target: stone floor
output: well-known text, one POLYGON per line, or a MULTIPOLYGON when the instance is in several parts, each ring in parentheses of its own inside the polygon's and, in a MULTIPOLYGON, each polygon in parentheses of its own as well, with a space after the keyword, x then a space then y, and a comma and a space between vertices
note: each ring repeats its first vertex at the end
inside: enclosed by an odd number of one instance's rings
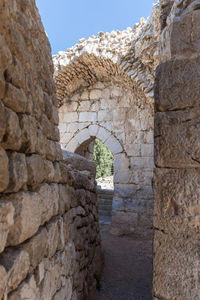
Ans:
POLYGON ((102 244, 104 255, 104 267, 102 277, 100 283, 100 291, 97 291, 93 300, 151 300, 152 298, 151 294, 152 270, 152 236, 145 239, 135 236, 115 236, 109 233, 110 225, 106 224, 107 220, 105 222, 101 222, 101 228, 102 244))

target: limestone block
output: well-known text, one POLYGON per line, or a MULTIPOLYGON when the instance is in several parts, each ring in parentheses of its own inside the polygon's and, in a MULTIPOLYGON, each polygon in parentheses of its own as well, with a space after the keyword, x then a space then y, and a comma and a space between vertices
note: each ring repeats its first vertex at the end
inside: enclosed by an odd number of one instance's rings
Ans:
MULTIPOLYGON (((6 129, 6 115, 5 108, 1 100, 0 101, 0 141, 1 141, 5 133, 6 129)), ((1 86, 0 89, 1 91, 1 86)))
POLYGON ((26 158, 25 154, 21 153, 13 152, 9 154, 9 184, 6 190, 7 193, 16 192, 17 192, 27 184, 28 178, 27 167, 26 162, 26 158))
POLYGON ((7 272, 8 279, 7 284, 7 291, 8 293, 16 289, 21 282, 25 279, 28 273, 30 264, 29 256, 27 252, 22 250, 10 249, 8 249, 2 253, 0 257, 0 264, 3 265, 7 272))
POLYGON ((5 80, 3 72, 0 71, 0 99, 2 99, 4 97, 5 93, 5 89, 6 83, 5 85, 5 80))
POLYGON ((70 278, 64 280, 64 287, 63 287, 54 295, 53 300, 61 300, 59 299, 67 300, 71 300, 72 294, 72 283, 70 278))
POLYGON ((105 97, 107 98, 102 98, 100 101, 100 106, 102 110, 111 110, 115 109, 118 105, 118 99, 109 99, 109 97, 105 97))
POLYGON ((70 204, 73 200, 74 199, 73 195, 74 189, 71 187, 67 185, 59 184, 59 213, 62 215, 67 211, 70 209, 70 204))
POLYGON ((49 185, 48 184, 44 184, 39 188, 38 192, 40 199, 40 208, 41 224, 43 224, 51 219, 51 217, 57 215, 59 207, 59 189, 57 184, 53 184, 49 185))
POLYGON ((61 148, 59 143, 49 140, 46 140, 45 149, 46 158, 49 160, 54 161, 61 160, 62 158, 62 153, 61 148))
POLYGON ((59 220, 58 218, 54 220, 47 224, 47 236, 48 250, 48 254, 47 254, 49 258, 53 257, 55 254, 58 247, 59 239, 59 233, 60 235, 58 224, 59 220))
POLYGON ((98 122, 107 121, 111 121, 112 119, 112 111, 106 110, 102 110, 98 111, 98 118, 97 116, 98 122))
POLYGON ((123 92, 122 88, 117 86, 114 86, 111 90, 111 98, 116 98, 121 96, 123 92))
POLYGON ((83 100, 89 100, 89 91, 88 90, 84 90, 81 94, 80 99, 83 100))
POLYGON ((77 111, 80 112, 89 111, 92 109, 90 107, 92 103, 90 100, 84 101, 82 100, 79 105, 77 111))
POLYGON ((47 255, 48 251, 48 234, 46 228, 41 228, 33 237, 23 244, 21 245, 21 249, 25 250, 29 255, 30 260, 30 264, 31 270, 33 270, 39 265, 43 258, 44 257, 47 255))
POLYGON ((22 141, 21 134, 22 134, 21 129, 19 124, 19 120, 17 114, 11 110, 10 109, 6 109, 6 130, 2 145, 5 148, 3 149, 15 150, 19 150, 21 146, 22 141))
POLYGON ((14 208, 11 202, 7 202, 2 200, 0 202, 0 254, 4 249, 6 245, 7 239, 10 227, 13 225, 14 221, 14 208))
POLYGON ((105 143, 110 150, 113 155, 115 155, 120 153, 124 150, 123 149, 121 145, 117 139, 112 135, 105 141, 105 143))
POLYGON ((102 141, 103 142, 105 142, 111 135, 111 133, 102 127, 100 127, 96 137, 102 141))
POLYGON ((40 290, 40 298, 38 299, 45 300, 51 300, 53 299, 53 295, 59 290, 61 289, 61 273, 62 269, 60 265, 58 264, 52 264, 45 274, 40 290))
POLYGON ((94 89, 90 91, 90 100, 97 100, 101 98, 102 97, 102 93, 101 90, 97 89, 94 89))
POLYGON ((2 35, 0 35, 0 65, 2 70, 4 71, 12 62, 12 55, 10 50, 7 44, 2 35))
POLYGON ((17 88, 13 85, 9 83, 7 83, 6 88, 6 94, 4 98, 2 99, 4 103, 5 107, 6 106, 15 112, 19 113, 23 113, 28 112, 28 99, 25 94, 23 90, 21 88, 17 88))
POLYGON ((163 113, 157 113, 155 119, 155 164, 160 167, 177 167, 181 168, 188 167, 199 167, 200 156, 199 139, 199 124, 200 108, 193 109, 180 111, 168 112, 167 114, 163 113))
POLYGON ((132 157, 131 160, 131 169, 133 169, 133 170, 137 168, 153 169, 154 166, 153 157, 132 157))
POLYGON ((125 144, 124 146, 125 152, 126 152, 128 156, 137 157, 141 157, 141 144, 125 144))
POLYGON ((76 112, 70 112, 64 113, 60 112, 59 115, 59 121, 63 123, 68 123, 77 122, 79 120, 78 115, 78 113, 76 112))
POLYGON ((179 232, 183 232, 187 231, 188 233, 196 227, 200 226, 200 198, 199 196, 200 192, 199 183, 200 169, 156 169, 154 177, 154 189, 157 193, 154 193, 155 201, 154 214, 155 212, 154 221, 154 226, 159 228, 165 231, 179 232))
POLYGON ((74 112, 77 111, 78 106, 78 102, 74 101, 68 100, 66 103, 59 108, 59 114, 62 113, 74 112))
POLYGON ((6 198, 11 201, 15 209, 14 220, 14 224, 10 227, 7 244, 12 246, 17 245, 21 243, 32 236, 36 233, 41 223, 40 199, 38 194, 29 192, 20 192, 16 194, 12 194, 6 198))
POLYGON ((0 299, 2 299, 5 291, 6 291, 7 276, 8 276, 6 271, 4 267, 0 265, 0 299))
POLYGON ((53 182, 54 177, 55 175, 55 171, 54 166, 52 162, 48 160, 44 160, 43 163, 44 161, 44 169, 43 173, 44 171, 45 181, 47 182, 51 182, 49 183, 53 182))
POLYGON ((126 155, 122 153, 123 154, 118 154, 114 156, 114 182, 117 183, 129 183, 131 179, 131 174, 129 166, 130 164, 128 157, 124 156, 126 155))
POLYGON ((19 288, 8 296, 8 300, 14 300, 27 299, 36 300, 40 299, 39 289, 37 288, 35 279, 33 275, 30 275, 30 277, 28 277, 27 281, 24 281, 19 287, 19 288))
POLYGON ((1 146, 0 149, 0 192, 2 192, 7 188, 9 181, 8 159, 7 155, 5 151, 1 146))
POLYGON ((190 234, 192 235, 184 234, 182 235, 177 232, 173 235, 164 233, 156 229, 154 240, 154 267, 153 290, 153 294, 159 298, 168 299, 198 299, 199 295, 199 263, 200 257, 199 246, 199 234, 190 234))
POLYGON ((141 144, 141 156, 144 157, 153 157, 154 153, 154 145, 152 144, 141 144))
POLYGON ((79 122, 93 122, 97 121, 97 113, 95 112, 80 112, 79 115, 79 122))
POLYGON ((157 111, 175 110, 179 110, 189 108, 194 106, 199 107, 199 97, 200 89, 199 85, 200 75, 198 69, 200 62, 200 57, 195 59, 186 59, 172 60, 162 64, 158 67, 157 72, 157 77, 155 83, 155 104, 157 111), (173 101, 170 100, 173 98, 173 101))
MULTIPOLYGON (((37 127, 35 118, 31 117, 33 116, 25 115, 21 115, 20 118, 20 125, 22 132, 22 144, 23 150, 27 153, 35 153, 36 151, 36 144, 38 143, 37 132, 37 127)), ((40 147, 41 149, 41 144, 40 147)))
POLYGON ((61 133, 65 133, 67 131, 67 127, 66 123, 63 122, 63 123, 60 122, 58 127, 60 132, 61 133))
POLYGON ((89 135, 93 137, 96 137, 99 129, 99 126, 97 125, 91 125, 88 127, 89 133, 89 135))

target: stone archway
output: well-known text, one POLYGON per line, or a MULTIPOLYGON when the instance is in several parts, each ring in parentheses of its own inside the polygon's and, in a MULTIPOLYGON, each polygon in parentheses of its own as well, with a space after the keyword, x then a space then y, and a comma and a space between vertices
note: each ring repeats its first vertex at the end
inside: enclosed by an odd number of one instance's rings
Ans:
POLYGON ((60 104, 59 113, 59 117, 60 121, 59 125, 62 148, 68 151, 75 152, 80 145, 93 137, 97 137, 106 144, 113 154, 115 174, 114 173, 115 192, 113 204, 113 215, 112 222, 115 223, 116 231, 120 233, 128 232, 137 230, 147 231, 152 228, 152 201, 153 197, 152 190, 151 181, 153 174, 153 105, 148 100, 140 88, 135 85, 133 80, 118 66, 108 59, 101 59, 93 55, 85 54, 75 60, 61 71, 56 78, 58 99, 60 104))

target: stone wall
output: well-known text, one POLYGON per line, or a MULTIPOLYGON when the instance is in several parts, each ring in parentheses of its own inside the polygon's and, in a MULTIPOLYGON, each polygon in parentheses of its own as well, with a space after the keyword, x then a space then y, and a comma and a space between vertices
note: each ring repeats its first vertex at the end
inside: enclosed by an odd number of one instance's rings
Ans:
POLYGON ((87 40, 81 39, 78 44, 64 52, 60 52, 53 57, 55 69, 55 79, 59 104, 59 125, 62 148, 90 156, 88 145, 97 137, 107 144, 114 157, 114 177, 115 191, 113 205, 113 214, 112 223, 115 228, 113 232, 123 233, 133 231, 142 231, 147 233, 152 226, 152 202, 153 152, 154 102, 154 95, 153 90, 155 69, 158 62, 159 14, 160 10, 158 5, 154 5, 151 17, 146 20, 141 18, 140 23, 136 24, 133 29, 129 28, 121 32, 115 31, 108 33, 99 33, 98 37, 93 36, 87 40))
MULTIPOLYGON (((133 83, 119 67, 119 74, 116 79, 116 74, 110 75, 109 70, 104 69, 100 60, 92 56, 83 55, 80 59, 80 64, 74 64, 74 71, 81 73, 76 79, 83 84, 76 91, 69 95, 63 93, 63 103, 59 110, 59 126, 61 137, 61 144, 62 148, 72 152, 76 152, 86 147, 97 137, 107 145, 114 157, 114 191, 112 223, 113 227, 113 232, 122 233, 133 231, 142 232, 147 234, 148 230, 152 228, 152 189, 151 182, 153 174, 153 108, 152 104, 147 102, 146 98, 141 89, 133 88, 133 83), (96 72, 94 78, 97 83, 90 84, 91 76, 92 72, 96 72), (97 62, 99 63, 101 72, 98 79, 98 69, 97 62), (84 89, 83 80, 90 85, 84 89), (84 60, 84 65, 84 72, 80 71, 84 60)), ((56 79, 59 94, 61 84, 69 93, 68 85, 64 85, 64 79, 71 70, 72 64, 70 68, 60 73, 56 79)), ((112 66, 112 62, 108 61, 108 64, 112 66)), ((73 84, 77 86, 75 82, 74 79, 73 84)))
POLYGON ((0 148, 0 299, 47 299, 82 299, 92 293, 99 275, 100 265, 100 243, 96 196, 95 167, 85 159, 84 165, 88 165, 87 170, 76 166, 81 164, 79 157, 68 160, 62 162, 62 152, 59 143, 57 100, 55 93, 55 85, 53 79, 53 67, 49 43, 46 36, 33 0, 1 0, 0 5, 0 148))
POLYGON ((200 298, 200 288, 199 284, 200 274, 199 264, 200 260, 200 188, 200 177, 199 126, 200 113, 199 109, 200 69, 200 5, 198 1, 161 1, 164 15, 161 15, 161 21, 165 20, 162 27, 160 46, 160 64, 157 70, 155 92, 155 161, 156 167, 154 177, 154 225, 155 229, 154 248, 154 269, 153 292, 155 299, 167 299, 194 300, 200 298))

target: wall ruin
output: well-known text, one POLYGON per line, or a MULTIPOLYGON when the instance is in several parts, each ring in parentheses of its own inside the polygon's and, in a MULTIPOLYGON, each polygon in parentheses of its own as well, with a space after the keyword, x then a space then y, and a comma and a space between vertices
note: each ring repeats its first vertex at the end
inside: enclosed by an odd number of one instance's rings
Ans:
POLYGON ((153 92, 154 70, 157 62, 158 18, 158 8, 155 4, 152 19, 145 20, 141 19, 140 24, 135 25, 134 29, 129 28, 121 32, 117 31, 109 34, 99 33, 99 37, 93 37, 88 40, 81 39, 80 43, 65 52, 61 52, 53 58, 56 71, 55 78, 59 103, 59 125, 62 149, 74 152, 97 137, 107 144, 114 157, 114 193, 112 218, 113 232, 119 233, 136 232, 146 234, 152 227, 152 203, 153 151, 153 131, 154 121, 153 92))
POLYGON ((154 268, 153 289, 154 299, 182 299, 187 300, 200 298, 199 276, 200 272, 199 266, 200 258, 200 208, 199 185, 200 181, 199 164, 199 89, 200 77, 199 73, 200 37, 200 10, 199 1, 161 1, 161 8, 164 9, 161 20, 165 19, 160 42, 160 64, 157 70, 155 90, 155 163, 156 167, 154 177, 154 225, 155 229, 154 246, 154 268))
POLYGON ((18 0, 14 1, 2 0, 0 4, 0 168, 0 299, 16 300, 21 299, 50 299, 81 299, 85 297, 89 298, 96 287, 96 279, 100 276, 101 260, 100 241, 98 219, 95 176, 95 165, 85 159, 84 165, 88 168, 79 168, 83 159, 75 155, 69 160, 63 161, 59 139, 57 101, 53 76, 53 67, 49 43, 33 0, 25 1, 18 0))

